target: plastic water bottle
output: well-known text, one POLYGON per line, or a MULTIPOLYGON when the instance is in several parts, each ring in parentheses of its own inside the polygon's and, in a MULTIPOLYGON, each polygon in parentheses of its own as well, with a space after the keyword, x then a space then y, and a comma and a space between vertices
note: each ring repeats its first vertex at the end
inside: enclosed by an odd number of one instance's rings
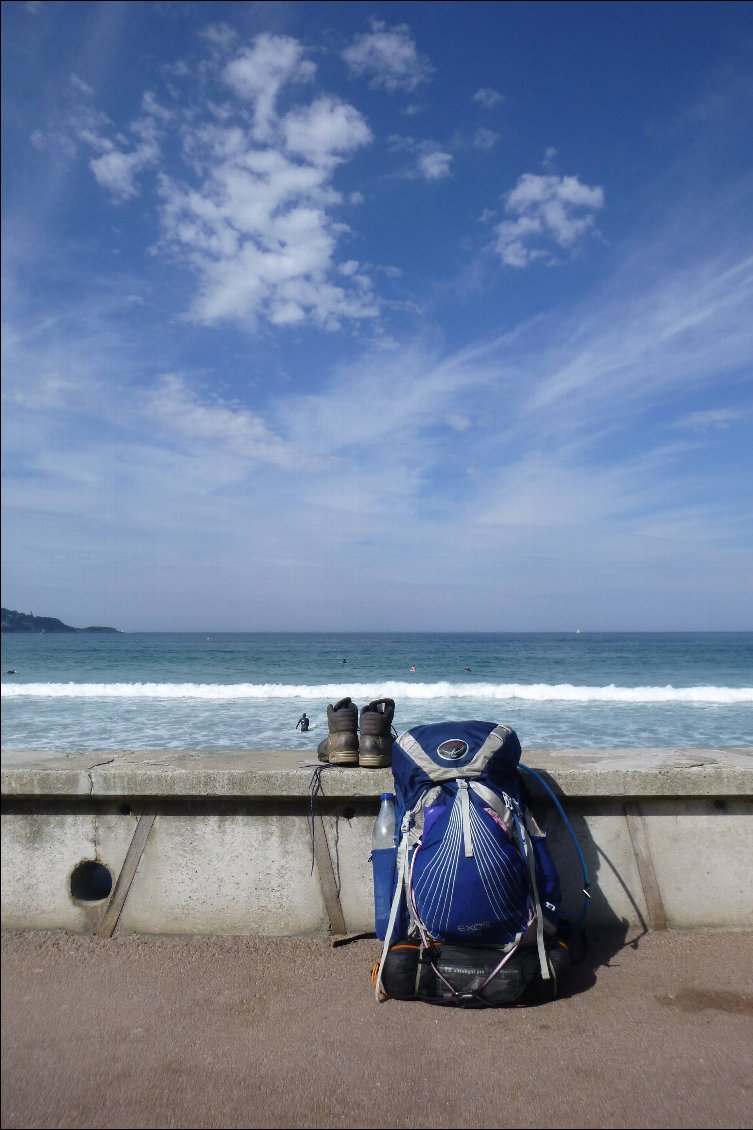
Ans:
POLYGON ((396 821, 394 796, 390 793, 381 793, 380 798, 380 808, 373 828, 371 861, 373 870, 374 892, 375 929, 378 939, 384 940, 388 924, 393 893, 396 880, 396 864, 397 850, 395 844, 396 821))
POLYGON ((381 793, 380 798, 380 808, 374 825, 372 837, 372 851, 395 848, 395 799, 392 793, 381 793))

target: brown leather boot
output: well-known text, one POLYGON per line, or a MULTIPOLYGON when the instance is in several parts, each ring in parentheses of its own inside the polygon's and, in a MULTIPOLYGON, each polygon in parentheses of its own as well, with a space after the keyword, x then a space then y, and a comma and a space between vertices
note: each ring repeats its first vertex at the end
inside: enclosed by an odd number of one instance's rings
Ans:
POLYGON ((392 721, 394 716, 395 704, 391 698, 372 701, 361 709, 360 718, 360 737, 359 766, 370 768, 390 767, 392 754, 392 721))
POLYGON ((334 705, 330 704, 327 709, 327 714, 329 733, 318 745, 318 757, 321 762, 345 766, 357 766, 359 762, 358 713, 357 707, 349 697, 340 700, 334 705))

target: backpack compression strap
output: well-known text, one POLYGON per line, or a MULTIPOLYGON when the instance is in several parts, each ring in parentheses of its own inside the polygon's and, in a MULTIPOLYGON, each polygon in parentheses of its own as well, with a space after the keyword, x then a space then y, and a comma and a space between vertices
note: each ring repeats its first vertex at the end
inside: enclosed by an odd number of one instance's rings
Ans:
POLYGON ((544 944, 544 921, 535 874, 535 860, 532 843, 518 803, 512 798, 506 795, 504 801, 492 790, 477 782, 470 782, 470 788, 487 804, 494 810, 510 834, 515 834, 522 857, 526 865, 529 883, 536 921, 537 948, 542 979, 550 980, 550 971, 544 944))

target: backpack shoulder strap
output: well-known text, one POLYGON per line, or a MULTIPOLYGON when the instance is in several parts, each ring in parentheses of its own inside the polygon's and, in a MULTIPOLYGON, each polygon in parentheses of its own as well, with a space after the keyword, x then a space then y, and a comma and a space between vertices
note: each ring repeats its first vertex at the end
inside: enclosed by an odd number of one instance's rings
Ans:
POLYGON ((415 923, 411 896, 410 857, 411 849, 420 844, 422 838, 424 810, 437 798, 441 790, 439 786, 434 786, 422 793, 414 807, 406 812, 401 820, 400 839, 397 850, 397 874, 394 892, 384 939, 382 953, 375 980, 375 994, 378 1001, 386 999, 382 984, 382 973, 394 932, 403 897, 405 897, 411 924, 415 923))

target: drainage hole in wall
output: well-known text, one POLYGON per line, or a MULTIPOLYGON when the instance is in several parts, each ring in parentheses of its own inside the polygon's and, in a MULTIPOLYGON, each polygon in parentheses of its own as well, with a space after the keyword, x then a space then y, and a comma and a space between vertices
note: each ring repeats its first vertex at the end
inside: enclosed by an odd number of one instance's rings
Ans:
POLYGON ((119 807, 118 812, 125 815, 130 815, 132 811, 131 805, 127 803, 122 803, 119 807))
POLYGON ((347 807, 342 811, 343 818, 349 821, 354 818, 355 814, 355 809, 351 807, 347 807))
POLYGON ((72 897, 77 901, 88 902, 102 901, 108 897, 112 889, 112 875, 107 867, 96 861, 85 861, 76 866, 70 877, 70 888, 72 897))

